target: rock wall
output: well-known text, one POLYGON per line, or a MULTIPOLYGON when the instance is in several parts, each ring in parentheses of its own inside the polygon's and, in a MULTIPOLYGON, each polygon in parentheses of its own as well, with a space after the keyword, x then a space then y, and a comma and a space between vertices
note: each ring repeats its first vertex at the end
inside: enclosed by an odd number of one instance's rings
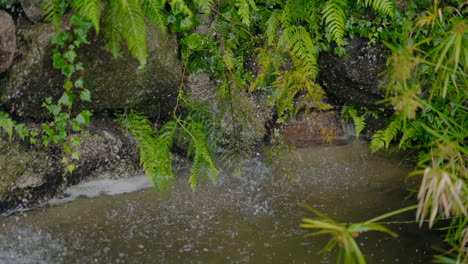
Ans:
POLYGON ((367 40, 359 37, 349 40, 349 44, 346 48, 346 53, 342 58, 332 52, 324 52, 320 53, 318 62, 319 68, 319 80, 323 85, 328 95, 336 99, 341 104, 345 103, 357 106, 364 106, 372 108, 377 108, 382 106, 377 103, 384 99, 385 91, 382 87, 384 81, 382 77, 382 73, 386 67, 386 61, 389 55, 387 50, 383 44, 370 44, 367 40))
MULTIPOLYGON (((82 77, 86 86, 91 92, 92 102, 84 104, 77 103, 72 110, 90 109, 93 113, 92 121, 86 132, 81 133, 80 159, 74 172, 65 179, 62 175, 66 168, 59 162, 63 154, 61 146, 44 147, 17 140, 10 140, 0 130, 0 213, 12 208, 32 206, 55 195, 60 194, 64 187, 90 177, 125 177, 143 173, 139 163, 139 156, 135 140, 113 120, 112 113, 118 110, 137 110, 160 121, 169 118, 175 105, 179 86, 182 80, 182 68, 179 58, 177 41, 175 35, 164 35, 156 28, 148 28, 147 46, 149 55, 146 66, 143 70, 136 61, 126 50, 117 61, 104 47, 104 39, 92 35, 89 37, 91 44, 80 47, 77 53, 85 68, 82 77)), ((43 22, 42 14, 38 13, 36 1, 23 0, 24 12, 20 12, 13 17, 0 9, 0 111, 5 111, 30 127, 40 126, 41 121, 51 118, 50 114, 42 105, 45 99, 50 96, 58 99, 63 92, 64 78, 59 70, 53 69, 51 56, 53 47, 50 42, 50 38, 56 31, 51 24, 43 22)))
POLYGON ((60 194, 67 185, 77 183, 86 178, 94 178, 98 177, 113 178, 132 176, 144 173, 139 165, 139 156, 136 146, 137 142, 123 129, 117 123, 105 116, 94 117, 90 130, 80 133, 81 145, 79 149, 80 159, 74 172, 64 177, 65 166, 59 161, 63 154, 60 147, 45 147, 37 145, 32 145, 16 140, 9 140, 5 137, 0 137, 0 213, 13 208, 34 206, 56 195, 60 194))
MULTIPOLYGON (((181 65, 178 58, 178 48, 175 36, 165 36, 155 29, 151 27, 148 31, 148 50, 149 56, 147 65, 144 69, 140 68, 138 62, 127 53, 116 61, 104 47, 104 43, 101 38, 91 37, 93 43, 84 46, 78 50, 79 60, 83 62, 85 69, 83 75, 85 85, 92 93, 92 103, 74 107, 78 111, 84 108, 97 112, 114 111, 120 109, 133 109, 151 116, 165 118, 175 105, 177 94, 177 89, 181 81, 182 75, 181 65)), ((17 50, 13 64, 0 81, 0 104, 10 112, 18 116, 39 119, 44 119, 50 116, 46 109, 41 105, 48 96, 58 98, 63 92, 64 77, 59 70, 53 68, 51 54, 53 47, 50 43, 50 38, 55 32, 54 26, 47 23, 38 23, 34 24, 24 19, 19 19, 16 32, 18 40, 17 50)))

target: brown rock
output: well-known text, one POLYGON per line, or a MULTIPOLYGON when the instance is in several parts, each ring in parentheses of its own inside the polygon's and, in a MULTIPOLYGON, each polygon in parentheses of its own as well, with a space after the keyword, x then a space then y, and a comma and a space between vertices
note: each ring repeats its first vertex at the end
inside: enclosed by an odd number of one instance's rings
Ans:
POLYGON ((36 23, 42 21, 44 17, 41 7, 42 0, 21 0, 20 2, 23 9, 26 14, 27 18, 32 22, 36 23))
POLYGON ((4 71, 8 70, 12 63, 13 59, 16 49, 16 43, 15 26, 12 18, 9 14, 4 11, 0 10, 0 73, 4 72, 4 71))
POLYGON ((281 135, 285 141, 299 148, 325 144, 344 144, 349 140, 350 136, 346 134, 343 128, 343 121, 341 118, 340 114, 334 111, 328 112, 314 112, 306 116, 297 116, 295 120, 289 120, 280 131, 281 135))

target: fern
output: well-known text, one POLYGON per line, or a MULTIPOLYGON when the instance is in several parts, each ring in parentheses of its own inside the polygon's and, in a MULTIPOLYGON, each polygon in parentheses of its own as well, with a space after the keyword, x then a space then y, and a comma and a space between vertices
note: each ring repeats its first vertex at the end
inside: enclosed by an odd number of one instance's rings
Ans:
POLYGON ((282 71, 273 84, 276 90, 274 97, 275 103, 277 107, 277 113, 279 118, 279 122, 283 122, 289 116, 293 116, 298 112, 299 108, 295 106, 295 98, 300 92, 305 91, 306 93, 306 98, 310 99, 307 105, 310 107, 316 107, 320 109, 326 108, 326 104, 322 102, 325 98, 325 94, 323 90, 302 72, 298 71, 282 71))
POLYGON ((78 13, 90 21, 93 25, 97 33, 99 33, 100 28, 101 8, 101 0, 72 0, 71 6, 76 10, 78 11, 78 13))
POLYGON ((394 120, 383 130, 376 131, 372 137, 370 148, 374 152, 384 148, 388 149, 390 142, 397 137, 398 133, 401 131, 402 125, 402 121, 398 118, 394 120))
POLYGON ((52 22, 57 29, 60 29, 60 23, 62 16, 68 7, 68 3, 67 0, 45 0, 41 2, 41 7, 44 13, 45 17, 45 19, 52 22))
POLYGON ((273 45, 274 40, 276 37, 278 30, 280 22, 280 19, 277 12, 272 12, 269 18, 266 23, 267 27, 265 33, 267 37, 268 43, 268 45, 273 45))
POLYGON ((346 8, 346 2, 342 0, 330 0, 326 2, 324 7, 322 11, 323 19, 325 21, 326 29, 331 35, 334 41, 340 46, 341 46, 344 37, 345 29, 345 14, 343 10, 346 8))
POLYGON ((364 5, 367 7, 371 6, 373 9, 379 13, 384 16, 395 17, 395 7, 394 3, 390 0, 358 0, 357 2, 359 3, 364 2, 364 5))
POLYGON ((165 193, 172 182, 174 177, 172 169, 172 159, 171 148, 175 132, 176 124, 174 121, 166 123, 158 132, 153 128, 150 122, 145 116, 132 112, 126 116, 122 115, 116 120, 138 140, 138 149, 140 153, 140 162, 145 171, 152 180, 156 189, 160 193, 165 193))
POLYGON ((120 56, 121 48, 121 44, 123 40, 121 32, 122 31, 121 24, 119 20, 119 14, 118 16, 119 11, 118 4, 116 0, 109 0, 105 12, 106 20, 104 33, 104 37, 106 41, 106 47, 116 59, 120 56))
POLYGON ((194 1, 199 8, 204 12, 206 13, 210 13, 210 11, 213 6, 213 0, 194 0, 194 1))
POLYGON ((146 27, 145 18, 142 10, 138 0, 109 0, 118 2, 119 14, 121 17, 120 21, 122 29, 122 35, 125 39, 127 43, 127 46, 132 55, 137 58, 141 66, 144 66, 146 63, 147 54, 146 41, 146 27))
POLYGON ((238 13, 241 18, 243 24, 247 25, 248 26, 250 25, 251 15, 251 8, 254 9, 256 9, 256 5, 254 1, 255 0, 235 0, 236 2, 235 4, 238 9, 238 13))
POLYGON ((119 115, 117 121, 131 133, 138 140, 138 149, 140 153, 140 162, 146 172, 152 180, 156 189, 159 193, 164 194, 170 186, 173 181, 174 177, 172 166, 173 158, 171 152, 172 145, 178 131, 180 132, 178 138, 184 143, 188 143, 188 155, 193 158, 193 164, 191 170, 191 174, 189 181, 193 190, 195 190, 198 180, 206 172, 210 176, 212 181, 216 184, 217 169, 210 155, 208 134, 206 129, 209 125, 200 118, 200 113, 190 114, 183 120, 178 119, 166 122, 159 130, 153 128, 150 121, 144 116, 134 112, 132 112, 127 115, 119 115))
POLYGON ((144 12, 153 23, 165 34, 167 30, 166 25, 166 20, 167 18, 163 11, 165 2, 164 0, 142 0, 142 8, 144 12))
POLYGON ((196 120, 189 116, 185 121, 185 126, 182 128, 185 129, 188 135, 185 137, 189 142, 189 155, 193 157, 193 164, 191 170, 191 175, 189 179, 189 182, 191 185, 192 190, 195 190, 198 182, 198 179, 206 172, 210 177, 213 182, 216 183, 217 175, 217 169, 213 161, 209 152, 207 135, 204 125, 196 120))
POLYGON ((357 138, 366 126, 365 118, 364 116, 360 116, 357 114, 357 110, 351 106, 349 106, 345 105, 342 110, 342 113, 345 118, 351 118, 353 121, 355 128, 357 138))
POLYGON ((318 69, 315 51, 315 47, 310 35, 304 27, 300 26, 292 26, 285 29, 278 42, 279 47, 284 46, 284 49, 288 50, 291 54, 297 58, 298 65, 304 74, 308 74, 314 80, 318 74, 318 69))

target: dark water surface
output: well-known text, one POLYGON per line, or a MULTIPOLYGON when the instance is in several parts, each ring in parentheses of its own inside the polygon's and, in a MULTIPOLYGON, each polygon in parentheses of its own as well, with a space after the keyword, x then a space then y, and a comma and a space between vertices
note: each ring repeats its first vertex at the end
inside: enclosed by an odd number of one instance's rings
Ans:
MULTIPOLYGON (((406 190, 405 177, 412 168, 401 162, 402 157, 397 155, 370 154, 366 145, 357 142, 346 146, 318 147, 298 150, 299 157, 290 155, 274 170, 255 160, 242 163, 243 172, 221 174, 217 185, 202 184, 195 193, 191 191, 187 182, 188 177, 181 173, 166 197, 161 198, 150 186, 149 180, 145 176, 119 181, 98 181, 74 187, 68 191, 72 198, 82 195, 92 197, 81 197, 65 203, 59 200, 42 208, 1 218, 0 235, 0 263, 185 263, 335 263, 335 252, 322 255, 316 254, 327 242, 328 236, 309 238, 302 237, 308 232, 298 227, 302 217, 313 215, 297 204, 305 202, 339 221, 348 222, 363 221, 379 215, 414 203, 413 198, 405 202, 406 190)), ((392 224, 387 227, 400 234, 397 239, 385 234, 373 232, 361 234, 357 239, 369 263, 430 263, 430 244, 439 240, 435 234, 418 230, 416 224, 396 225, 392 224)), ((414 214, 410 213, 391 220, 414 220, 414 214)))

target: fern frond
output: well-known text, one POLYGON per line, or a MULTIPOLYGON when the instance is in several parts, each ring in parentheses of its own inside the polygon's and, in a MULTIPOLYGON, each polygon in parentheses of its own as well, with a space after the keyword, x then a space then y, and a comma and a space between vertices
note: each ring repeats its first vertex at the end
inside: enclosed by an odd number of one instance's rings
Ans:
POLYGON ((400 119, 396 119, 393 121, 383 130, 376 131, 372 137, 371 143, 370 146, 371 150, 374 152, 383 148, 384 148, 388 149, 390 142, 397 137, 398 134, 401 130, 402 126, 402 122, 400 119))
POLYGON ((60 28, 60 22, 63 14, 66 10, 68 6, 68 4, 67 0, 45 0, 41 2, 41 7, 44 13, 46 22, 47 21, 51 21, 54 25, 56 28, 58 32, 60 28))
POLYGON ((251 92, 264 80, 265 76, 269 69, 271 64, 272 58, 270 49, 266 47, 260 49, 259 53, 258 58, 257 60, 260 68, 259 72, 256 77, 254 82, 250 85, 249 90, 249 92, 251 92))
POLYGON ((269 18, 266 23, 267 28, 266 29, 265 33, 267 37, 268 45, 273 45, 274 40, 276 37, 278 30, 280 22, 280 20, 277 12, 272 12, 269 18))
POLYGON ((379 13, 384 16, 395 17, 395 11, 396 11, 394 3, 390 0, 358 0, 358 3, 364 2, 364 5, 367 7, 371 6, 373 10, 379 13))
POLYGON ((128 129, 131 134, 138 140, 138 149, 140 153, 140 162, 145 171, 152 180, 156 189, 159 193, 164 194, 173 181, 172 160, 171 148, 177 125, 175 121, 168 121, 158 132, 151 126, 151 122, 144 116, 133 112, 125 116, 120 116, 117 121, 123 126, 128 129))
POLYGON ((137 58, 141 66, 145 66, 147 57, 146 36, 146 26, 144 14, 141 8, 140 4, 138 0, 109 0, 118 2, 119 11, 118 13, 122 31, 120 32, 126 41, 128 49, 135 58, 137 58))
POLYGON ((181 135, 182 139, 189 144, 188 155, 193 157, 193 163, 189 180, 192 190, 195 190, 199 179, 201 176, 208 175, 211 179, 213 183, 216 183, 218 172, 210 154, 208 146, 208 137, 203 120, 197 118, 196 113, 193 115, 189 115, 184 121, 184 126, 182 126, 181 135))
POLYGON ((356 137, 359 137, 360 133, 362 132, 366 125, 365 118, 364 116, 359 116, 356 109, 354 107, 345 105, 343 108, 342 113, 345 118, 351 118, 353 121, 355 129, 356 135, 356 137))
POLYGON ((213 5, 214 1, 212 0, 194 0, 195 4, 203 11, 206 13, 210 13, 210 11, 213 5))
POLYGON ((318 69, 316 55, 315 46, 312 40, 308 31, 304 27, 300 26, 292 26, 285 29, 278 42, 278 47, 283 47, 287 50, 294 56, 299 59, 297 61, 300 66, 300 70, 314 80, 318 74, 318 69))
POLYGON ((296 96, 302 91, 306 91, 305 97, 308 107, 315 107, 319 109, 327 108, 327 105, 323 103, 325 96, 325 92, 306 75, 300 71, 295 70, 293 71, 282 71, 272 86, 276 89, 275 96, 275 104, 277 107, 277 113, 280 119, 280 122, 284 120, 287 116, 292 116, 296 114, 300 108, 294 105, 296 96))
POLYGON ((80 15, 91 21, 97 33, 99 33, 100 27, 101 9, 102 11, 101 4, 101 0, 72 0, 71 4, 73 9, 77 10, 80 15))
POLYGON ((238 13, 242 21, 242 23, 248 26, 250 25, 251 15, 251 8, 254 9, 256 9, 256 5, 254 0, 236 0, 236 4, 235 2, 236 7, 238 7, 238 13))
POLYGON ((164 7, 164 2, 163 2, 159 0, 142 0, 142 8, 144 12, 153 23, 165 34, 167 30, 166 25, 166 16, 163 11, 164 7))
POLYGON ((106 46, 107 48, 116 59, 120 56, 122 39, 121 30, 122 32, 121 25, 118 14, 119 10, 118 3, 114 0, 109 0, 105 10, 105 16, 107 20, 105 24, 104 34, 104 38, 106 42, 106 46))
POLYGON ((346 7, 346 2, 342 0, 330 0, 326 2, 324 7, 322 11, 323 19, 325 21, 326 29, 331 35, 333 39, 337 44, 339 46, 341 46, 345 31, 345 15, 344 10, 346 7))

